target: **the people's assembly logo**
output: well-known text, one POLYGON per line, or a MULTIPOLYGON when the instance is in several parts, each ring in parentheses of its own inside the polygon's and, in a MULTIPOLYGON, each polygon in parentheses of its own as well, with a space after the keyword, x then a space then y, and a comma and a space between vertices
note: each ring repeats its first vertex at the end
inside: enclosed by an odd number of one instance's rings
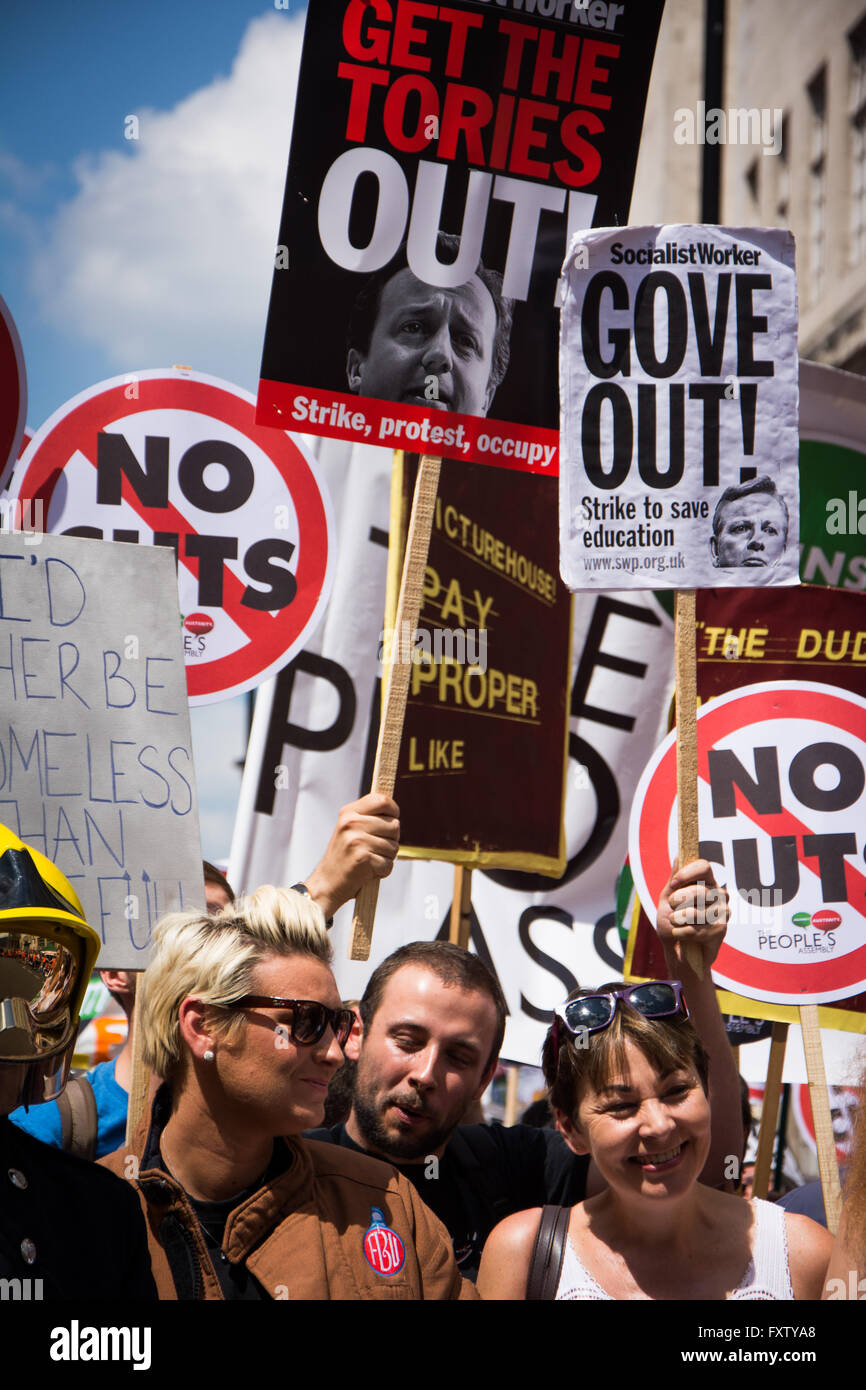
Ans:
POLYGON ((184 654, 186 658, 196 659, 206 655, 206 635, 214 629, 214 619, 207 614, 201 612, 197 612, 182 618, 184 654))

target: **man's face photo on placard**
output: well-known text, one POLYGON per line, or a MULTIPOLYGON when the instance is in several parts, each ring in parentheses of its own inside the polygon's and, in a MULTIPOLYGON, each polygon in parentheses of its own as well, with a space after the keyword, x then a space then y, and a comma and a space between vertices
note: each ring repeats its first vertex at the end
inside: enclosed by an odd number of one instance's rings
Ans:
MULTIPOLYGON (((353 393, 425 408, 485 417, 508 364, 511 304, 501 296, 501 277, 480 265, 468 281, 452 289, 423 283, 404 262, 387 274, 372 275, 358 296, 350 321, 346 370, 349 388, 353 393)), ((458 238, 440 236, 440 242, 453 249, 459 245, 458 238)))
POLYGON ((767 476, 741 486, 728 488, 719 499, 713 518, 713 533, 710 542, 714 565, 718 568, 747 567, 760 568, 774 566, 784 555, 787 541, 788 515, 785 503, 778 495, 774 482, 767 476))

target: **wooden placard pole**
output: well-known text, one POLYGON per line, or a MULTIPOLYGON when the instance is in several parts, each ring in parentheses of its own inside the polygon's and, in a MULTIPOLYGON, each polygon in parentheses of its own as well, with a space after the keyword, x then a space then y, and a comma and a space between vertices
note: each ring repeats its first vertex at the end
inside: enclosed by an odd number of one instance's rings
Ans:
POLYGON ((471 888, 472 868, 456 864, 454 872, 454 885, 449 924, 449 941, 466 949, 469 948, 471 920, 471 888))
MULTIPOLYGON (((130 1022, 132 1054, 131 1059, 130 1085, 126 1129, 126 1144, 129 1149, 145 1107, 151 1078, 151 1073, 145 1065, 142 1054, 142 1030, 137 1026, 138 1009, 134 1006, 130 1022)), ((140 973, 136 974, 136 984, 140 983, 140 973)))
MULTIPOLYGON (((385 690, 379 736, 371 790, 391 796, 394 790, 412 663, 411 657, 421 607, 423 581, 427 559, 442 458, 423 455, 418 468, 394 627, 399 660, 394 660, 394 642, 386 654, 385 690), (401 639, 406 632, 411 633, 408 644, 401 639)), ((350 956, 354 960, 369 960, 379 881, 375 880, 362 889, 355 901, 350 956)))
MULTIPOLYGON (((678 849, 679 864, 683 866, 697 858, 699 846, 696 719, 697 709, 695 590, 677 590, 675 596, 675 647, 678 849)), ((685 948, 686 961, 699 979, 703 978, 703 957, 699 947, 692 945, 685 948)))
POLYGON ((504 1122, 505 1126, 511 1126, 517 1123, 519 1104, 519 1096, 518 1092, 520 1068, 518 1064, 509 1063, 506 1069, 506 1089, 504 1122))
POLYGON ((752 1191, 755 1197, 766 1198, 769 1188, 770 1176, 777 1125, 784 1062, 789 1024, 777 1021, 772 1024, 771 1043, 768 1070, 762 1107, 757 1150, 754 1169, 752 1191))
POLYGON ((820 1176, 828 1229, 834 1236, 837 1232, 841 1210, 841 1192, 835 1144, 821 1040, 817 1004, 799 1006, 800 1020, 818 1158, 820 1176))

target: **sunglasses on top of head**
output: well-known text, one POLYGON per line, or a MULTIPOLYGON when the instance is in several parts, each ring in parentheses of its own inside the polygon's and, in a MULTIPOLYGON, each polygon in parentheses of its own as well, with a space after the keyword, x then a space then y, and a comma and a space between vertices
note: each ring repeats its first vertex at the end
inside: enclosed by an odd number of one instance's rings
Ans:
POLYGON ((647 1018, 659 1019, 679 1015, 688 1020, 689 1013, 680 981, 654 980, 588 994, 566 1002, 555 1009, 554 1030, 554 1045, 558 1048, 561 1026, 572 1036, 582 1036, 603 1030, 612 1022, 620 1001, 647 1018))

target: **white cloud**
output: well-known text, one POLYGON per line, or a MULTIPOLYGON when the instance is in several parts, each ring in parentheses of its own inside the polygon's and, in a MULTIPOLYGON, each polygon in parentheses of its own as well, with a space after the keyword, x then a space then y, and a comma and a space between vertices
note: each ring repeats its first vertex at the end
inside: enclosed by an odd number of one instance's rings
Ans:
POLYGON ((49 239, 33 262, 33 284, 47 319, 64 332, 102 348, 116 372, 181 363, 256 388, 282 199, 304 18, 272 14, 249 23, 230 74, 193 93, 169 112, 138 111, 139 140, 125 142, 127 148, 81 159, 75 169, 80 191, 55 216, 49 239))

